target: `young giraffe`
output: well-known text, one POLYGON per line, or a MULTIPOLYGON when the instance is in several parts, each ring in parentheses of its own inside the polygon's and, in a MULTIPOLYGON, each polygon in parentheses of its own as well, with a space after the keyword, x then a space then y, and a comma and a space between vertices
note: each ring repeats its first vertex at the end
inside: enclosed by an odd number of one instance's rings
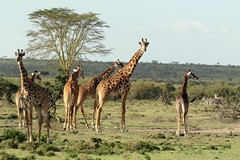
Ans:
POLYGON ((113 72, 114 72, 115 68, 122 68, 123 66, 123 64, 117 58, 117 61, 112 64, 106 71, 101 74, 95 76, 86 84, 79 87, 79 91, 77 103, 76 107, 74 110, 74 115, 73 119, 74 123, 74 127, 76 130, 76 116, 80 105, 82 115, 83 115, 85 123, 88 129, 89 128, 84 112, 83 104, 87 97, 91 96, 94 100, 94 104, 92 116, 92 125, 94 129, 94 118, 96 107, 96 99, 95 101, 96 91, 97 85, 103 80, 110 77, 113 72))
POLYGON ((22 101, 24 101, 26 108, 24 108, 26 114, 27 134, 27 140, 28 142, 32 142, 32 126, 33 122, 32 118, 33 112, 32 114, 33 105, 37 112, 38 120, 38 141, 40 141, 42 126, 44 120, 47 126, 47 143, 49 143, 49 130, 50 124, 49 113, 52 107, 55 107, 55 102, 52 101, 52 99, 44 88, 31 81, 31 79, 26 75, 28 75, 22 61, 22 57, 26 54, 22 51, 18 50, 18 52, 15 52, 17 59, 17 63, 19 68, 21 79, 21 93, 23 96, 22 101))
POLYGON ((138 43, 142 46, 141 47, 133 56, 127 64, 121 69, 116 72, 113 76, 102 81, 101 81, 97 87, 96 92, 96 98, 98 102, 97 109, 96 124, 95 128, 96 132, 100 132, 100 119, 102 108, 105 102, 109 96, 111 92, 121 92, 122 103, 121 116, 121 120, 120 129, 123 131, 125 128, 125 119, 126 107, 125 105, 128 92, 129 91, 131 86, 130 82, 130 78, 139 60, 146 51, 147 47, 149 44, 149 42, 147 42, 147 39, 143 39, 138 43))
POLYGON ((79 90, 78 79, 79 74, 80 72, 80 76, 83 80, 84 77, 83 72, 83 68, 82 66, 78 66, 78 68, 73 70, 73 72, 72 74, 66 83, 64 87, 63 95, 63 99, 65 107, 65 121, 63 127, 64 130, 72 130, 73 126, 72 127, 72 122, 74 106, 76 106, 78 95, 79 90))
POLYGON ((180 130, 181 116, 183 113, 183 121, 185 129, 184 131, 184 135, 186 136, 188 132, 188 115, 187 117, 189 107, 189 103, 187 91, 187 84, 188 78, 193 78, 197 80, 198 80, 198 77, 197 77, 193 74, 191 70, 189 70, 184 76, 184 81, 181 90, 176 98, 176 108, 178 115, 178 127, 176 133, 177 136, 181 135, 180 134, 180 130))
MULTIPOLYGON (((23 104, 24 106, 22 99, 23 98, 21 94, 21 87, 17 92, 15 96, 15 101, 18 113, 19 127, 20 128, 24 127, 22 126, 26 127, 26 120, 25 113, 23 109, 24 108, 23 104), (23 118, 23 122, 22 120, 23 118)), ((35 80, 36 79, 41 80, 40 73, 41 72, 34 71, 32 74, 31 81, 34 82, 35 80)))

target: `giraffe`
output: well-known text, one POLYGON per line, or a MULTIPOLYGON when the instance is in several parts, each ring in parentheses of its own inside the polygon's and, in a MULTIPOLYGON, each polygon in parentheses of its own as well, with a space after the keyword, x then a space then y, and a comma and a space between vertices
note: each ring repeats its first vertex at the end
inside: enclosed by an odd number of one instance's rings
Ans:
POLYGON ((27 71, 24 66, 22 60, 22 58, 25 54, 22 49, 21 52, 18 48, 18 50, 15 54, 17 58, 16 59, 19 68, 21 79, 21 93, 23 98, 22 99, 26 105, 27 107, 24 108, 26 114, 27 134, 27 140, 28 142, 32 142, 32 126, 33 122, 32 118, 33 112, 32 113, 33 107, 33 105, 37 113, 38 121, 38 136, 37 140, 40 141, 42 126, 43 121, 45 121, 47 128, 47 143, 49 143, 49 134, 50 122, 49 113, 51 109, 51 108, 55 107, 55 102, 52 101, 52 98, 47 92, 44 88, 31 81, 31 80, 28 76, 27 71))
POLYGON ((83 69, 82 65, 79 65, 77 69, 74 69, 72 74, 66 83, 64 87, 63 95, 63 99, 65 107, 65 121, 63 127, 64 130, 72 130, 73 128, 72 124, 73 112, 74 106, 76 105, 78 96, 79 88, 78 82, 78 78, 79 74, 82 79, 84 79, 83 70, 83 69))
POLYGON ((120 92, 121 94, 122 103, 121 114, 121 119, 120 128, 123 132, 125 129, 125 119, 126 107, 125 105, 128 92, 129 91, 131 86, 130 82, 130 78, 138 62, 146 50, 149 43, 146 38, 144 41, 143 37, 140 43, 139 41, 140 46, 141 46, 139 50, 135 53, 128 63, 121 69, 118 70, 113 76, 102 81, 101 81, 97 87, 96 92, 96 98, 98 102, 97 107, 96 124, 95 128, 96 132, 100 132, 100 119, 102 108, 104 104, 111 92, 120 92))
POLYGON ((180 126, 182 115, 183 113, 183 121, 185 129, 184 130, 184 135, 186 136, 188 132, 188 115, 187 117, 189 107, 189 103, 187 91, 187 84, 188 78, 192 78, 196 80, 198 80, 198 77, 197 77, 193 74, 191 70, 189 70, 184 76, 184 81, 182 85, 181 91, 179 93, 176 98, 176 108, 178 115, 178 125, 177 129, 176 134, 178 137, 180 134, 180 126))
MULTIPOLYGON (((15 96, 15 101, 18 113, 19 128, 21 129, 23 126, 26 127, 26 122, 25 124, 26 120, 25 113, 23 109, 24 108, 22 98, 23 98, 21 94, 21 87, 17 92, 15 96), (24 119, 23 121, 21 120, 24 119)), ((33 83, 35 80, 36 79, 41 80, 40 73, 41 72, 35 71, 30 75, 32 75, 31 80, 33 83)))
POLYGON ((79 90, 77 104, 75 109, 74 107, 74 115, 73 119, 74 123, 74 127, 76 130, 76 116, 80 105, 82 115, 83 115, 85 123, 88 129, 89 128, 84 112, 83 104, 86 99, 91 96, 94 100, 94 104, 92 116, 92 125, 94 129, 94 117, 96 109, 96 99, 95 101, 96 89, 97 85, 103 80, 111 76, 112 73, 114 72, 115 68, 122 68, 123 66, 123 65, 118 58, 108 69, 101 74, 95 76, 86 84, 79 87, 79 90))

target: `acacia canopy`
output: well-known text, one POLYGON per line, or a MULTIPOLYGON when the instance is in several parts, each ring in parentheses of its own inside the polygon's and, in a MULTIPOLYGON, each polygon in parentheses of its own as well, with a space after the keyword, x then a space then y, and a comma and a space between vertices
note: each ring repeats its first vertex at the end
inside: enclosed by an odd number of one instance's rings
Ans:
POLYGON ((108 49, 101 43, 105 38, 103 28, 110 28, 106 23, 98 18, 98 14, 94 13, 86 13, 80 14, 76 13, 72 10, 67 8, 54 8, 50 9, 41 9, 30 14, 29 15, 29 19, 33 24, 33 28, 27 32, 27 36, 31 38, 28 44, 27 52, 32 56, 39 58, 45 58, 49 59, 53 58, 58 60, 62 70, 69 71, 73 63, 77 60, 81 60, 87 54, 97 54, 106 55, 110 53, 112 49, 108 49))

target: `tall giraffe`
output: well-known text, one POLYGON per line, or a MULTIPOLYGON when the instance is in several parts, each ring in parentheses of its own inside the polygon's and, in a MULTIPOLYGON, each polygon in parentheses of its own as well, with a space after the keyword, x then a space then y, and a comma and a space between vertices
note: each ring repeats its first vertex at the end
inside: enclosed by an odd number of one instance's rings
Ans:
POLYGON ((147 39, 143 39, 138 43, 141 45, 140 49, 136 52, 127 64, 121 69, 116 72, 113 76, 102 81, 101 81, 97 87, 96 92, 96 98, 98 102, 97 107, 96 125, 95 128, 96 132, 100 132, 100 119, 102 108, 105 102, 109 96, 111 92, 120 92, 121 94, 122 101, 121 120, 120 129, 123 130, 125 129, 125 119, 126 107, 125 105, 128 92, 129 91, 131 86, 130 82, 130 78, 139 60, 146 51, 147 47, 149 44, 149 42, 147 42, 147 39))
POLYGON ((44 88, 31 81, 31 80, 28 76, 27 71, 24 66, 22 60, 22 58, 25 54, 25 52, 18 50, 19 51, 15 52, 17 58, 16 60, 19 68, 21 79, 21 93, 23 96, 23 100, 27 107, 28 108, 25 108, 26 117, 27 131, 27 140, 28 142, 32 142, 32 126, 33 122, 32 118, 33 112, 32 114, 33 106, 37 112, 38 120, 38 141, 40 141, 42 126, 44 120, 47 126, 47 143, 49 143, 49 130, 50 124, 49 113, 52 107, 55 107, 55 102, 53 102, 51 97, 44 88))
MULTIPOLYGON (((15 96, 15 101, 18 113, 19 128, 22 128, 23 126, 26 127, 26 119, 24 109, 24 104, 22 100, 21 88, 17 91, 17 92, 15 96), (23 122, 22 120, 23 118, 23 122)), ((35 80, 36 79, 41 80, 40 73, 40 72, 35 71, 30 75, 32 75, 31 80, 33 83, 35 80)))
POLYGON ((78 78, 79 74, 82 79, 84 78, 83 72, 83 68, 82 65, 79 65, 78 68, 73 70, 73 72, 66 83, 64 87, 63 95, 63 99, 65 107, 65 121, 63 127, 64 130, 72 130, 73 126, 72 127, 72 122, 74 106, 76 105, 78 96, 79 88, 78 82, 78 78))
POLYGON ((184 131, 184 135, 186 136, 188 132, 188 115, 187 117, 189 106, 189 101, 187 91, 187 84, 188 78, 192 78, 198 80, 198 77, 197 77, 193 74, 191 70, 189 70, 184 76, 184 82, 183 82, 181 90, 176 98, 176 108, 178 115, 178 127, 176 133, 177 136, 181 135, 180 134, 180 126, 182 115, 183 113, 183 121, 185 129, 184 131))
POLYGON ((123 66, 123 64, 117 58, 117 61, 112 64, 106 71, 101 74, 95 76, 86 84, 79 87, 79 91, 77 103, 76 107, 74 110, 74 115, 73 119, 74 123, 74 128, 76 128, 76 116, 80 105, 82 115, 83 115, 85 123, 88 129, 89 128, 84 112, 83 104, 86 99, 91 96, 94 100, 94 104, 92 116, 92 125, 94 128, 94 118, 96 107, 96 99, 95 101, 96 91, 97 85, 103 80, 110 77, 113 72, 114 72, 115 68, 122 68, 123 66))

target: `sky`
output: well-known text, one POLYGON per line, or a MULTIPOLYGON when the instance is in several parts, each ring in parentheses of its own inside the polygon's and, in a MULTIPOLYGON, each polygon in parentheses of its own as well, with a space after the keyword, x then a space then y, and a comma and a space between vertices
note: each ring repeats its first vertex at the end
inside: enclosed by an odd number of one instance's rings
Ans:
POLYGON ((113 48, 112 54, 105 56, 87 56, 88 59, 94 61, 115 61, 117 58, 124 62, 128 62, 134 54, 140 47, 138 43, 142 38, 146 38, 150 43, 147 50, 141 58, 139 62, 152 62, 154 59, 160 63, 170 63, 174 62, 185 63, 204 64, 215 65, 213 64, 230 65, 240 65, 240 0, 123 0, 119 1, 115 0, 10 0, 1 2, 0 18, 1 16, 0 35, 1 35, 0 42, 1 46, 0 53, 0 58, 5 56, 13 58, 15 52, 18 48, 23 49, 27 48, 29 39, 26 35, 27 31, 33 27, 27 15, 40 9, 49 9, 59 7, 66 7, 80 14, 89 12, 98 13, 101 20, 111 27, 104 29, 105 40, 101 42, 108 48, 113 48))

